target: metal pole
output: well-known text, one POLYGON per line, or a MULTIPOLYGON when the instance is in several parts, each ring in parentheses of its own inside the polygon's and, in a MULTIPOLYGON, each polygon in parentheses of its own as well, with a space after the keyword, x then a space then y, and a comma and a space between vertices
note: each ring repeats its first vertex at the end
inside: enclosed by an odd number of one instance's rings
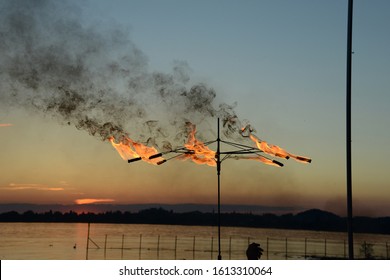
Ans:
POLYGON ((141 260, 141 256, 142 246, 142 234, 140 234, 139 247, 139 260, 141 260))
POLYGON ((304 248, 305 252, 304 253, 305 259, 307 259, 307 238, 305 238, 305 244, 304 248))
POLYGON ((324 254, 326 258, 327 256, 327 239, 325 239, 324 242, 324 254))
POLYGON ((104 260, 106 260, 106 254, 107 240, 107 233, 105 236, 104 251, 104 260))
POLYGON ((123 260, 124 246, 124 234, 122 234, 122 238, 121 249, 121 260, 123 260))
POLYGON ((90 231, 90 224, 88 221, 88 226, 87 239, 86 254, 86 260, 88 260, 88 255, 89 243, 90 237, 89 239, 90 231))
POLYGON ((213 250, 214 238, 212 235, 211 240, 211 248, 210 252, 211 250, 211 255, 210 259, 213 259, 213 250))
POLYGON ((347 68, 346 99, 346 145, 347 167, 347 217, 348 239, 349 259, 354 259, 353 240, 353 216, 352 209, 353 211, 352 202, 352 161, 351 156, 352 152, 351 145, 352 140, 351 139, 351 75, 352 71, 351 67, 352 63, 352 28, 353 6, 353 0, 348 0, 348 15, 347 48, 347 68))
POLYGON ((231 260, 231 251, 232 243, 231 245, 232 239, 231 235, 229 238, 229 260, 231 260))
POLYGON ((193 251, 192 249, 193 253, 193 260, 195 260, 195 244, 196 236, 194 236, 193 239, 193 251))
POLYGON ((220 150, 220 121, 218 117, 217 132, 217 148, 216 157, 217 167, 218 187, 218 260, 222 260, 221 251, 221 236, 220 231, 221 225, 220 216, 220 173, 221 169, 220 150))
POLYGON ((160 242, 160 235, 158 235, 157 246, 157 260, 159 260, 159 256, 160 242))
POLYGON ((269 260, 269 239, 267 236, 267 260, 269 260))
POLYGON ((347 241, 343 240, 344 244, 344 259, 346 259, 346 242, 347 241))
POLYGON ((285 258, 287 261, 288 257, 288 240, 286 236, 285 243, 285 258))
POLYGON ((175 255, 174 259, 177 260, 177 234, 175 237, 175 248, 174 246, 175 250, 174 248, 175 252, 174 250, 174 257, 175 255))

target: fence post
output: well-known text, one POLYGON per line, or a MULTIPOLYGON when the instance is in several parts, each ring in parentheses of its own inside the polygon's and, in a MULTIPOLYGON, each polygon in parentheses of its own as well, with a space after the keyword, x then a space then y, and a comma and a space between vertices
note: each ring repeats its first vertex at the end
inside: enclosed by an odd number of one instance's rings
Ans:
POLYGON ((307 238, 305 238, 304 252, 305 260, 307 259, 307 238))
POLYGON ((346 259, 346 241, 344 238, 343 242, 344 240, 344 259, 346 259))
POLYGON ((122 238, 121 251, 121 260, 123 260, 123 256, 124 244, 124 234, 122 234, 122 238))
POLYGON ((210 249, 211 253, 211 261, 213 258, 213 235, 211 238, 211 251, 210 249))
POLYGON ((160 239, 160 235, 158 235, 157 246, 157 260, 159 260, 159 251, 160 239))
POLYGON ((193 260, 195 260, 195 241, 196 237, 194 235, 193 240, 193 260))
POLYGON ((88 255, 89 243, 90 237, 89 239, 90 231, 90 224, 88 221, 88 228, 87 235, 87 239, 86 254, 86 260, 88 260, 88 255))
POLYGON ((107 239, 107 233, 105 236, 104 251, 104 260, 106 260, 106 253, 107 239))
POLYGON ((386 259, 389 259, 388 250, 388 242, 386 242, 386 259))
POLYGON ((142 234, 140 234, 139 249, 139 260, 141 260, 141 256, 142 244, 142 234))
POLYGON ((175 242, 174 251, 175 261, 177 258, 177 234, 175 237, 175 242))
POLYGON ((325 239, 324 244, 324 249, 325 257, 327 257, 327 239, 325 239))
POLYGON ((230 235, 229 240, 229 260, 231 260, 231 242, 232 238, 230 235))
POLYGON ((266 245, 267 243, 266 247, 267 245, 267 260, 269 260, 269 239, 267 236, 267 240, 266 245))
POLYGON ((286 261, 288 258, 288 241, 286 240, 288 240, 286 236, 285 243, 285 257, 286 261))

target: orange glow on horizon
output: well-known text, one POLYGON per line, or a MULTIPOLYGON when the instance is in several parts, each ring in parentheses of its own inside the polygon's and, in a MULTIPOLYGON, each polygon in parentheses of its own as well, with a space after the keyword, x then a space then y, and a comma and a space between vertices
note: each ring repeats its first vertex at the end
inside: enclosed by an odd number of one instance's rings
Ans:
POLYGON ((103 203, 109 202, 113 202, 116 200, 112 199, 99 199, 87 198, 85 199, 76 199, 74 202, 79 205, 86 204, 103 203))
POLYGON ((0 123, 0 127, 8 127, 13 126, 13 124, 7 123, 0 123))

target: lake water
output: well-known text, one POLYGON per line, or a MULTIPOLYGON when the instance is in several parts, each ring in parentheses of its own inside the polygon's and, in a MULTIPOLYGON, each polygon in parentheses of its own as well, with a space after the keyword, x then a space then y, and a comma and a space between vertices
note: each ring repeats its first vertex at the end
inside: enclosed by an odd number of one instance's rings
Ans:
MULTIPOLYGON (((23 259, 64 260, 107 259, 216 259, 218 254, 217 228, 204 226, 149 225, 131 224, 91 224, 88 240, 88 224, 82 223, 0 223, 0 259, 17 260, 23 259)), ((224 259, 245 259, 245 251, 249 242, 259 242, 264 250, 262 259, 300 259, 316 257, 332 257, 343 258, 347 254, 347 233, 270 229, 227 227, 221 227, 221 254, 224 259)), ((356 258, 364 257, 365 253, 369 253, 377 258, 388 259, 390 251, 390 235, 362 234, 354 234, 354 249, 356 258)))

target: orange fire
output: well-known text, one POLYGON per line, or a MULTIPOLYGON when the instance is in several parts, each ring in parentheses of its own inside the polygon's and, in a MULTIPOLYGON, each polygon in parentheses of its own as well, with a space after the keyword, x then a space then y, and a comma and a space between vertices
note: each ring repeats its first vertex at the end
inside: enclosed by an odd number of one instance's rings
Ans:
POLYGON ((265 153, 274 156, 287 159, 292 158, 297 161, 303 163, 310 163, 311 159, 306 157, 295 155, 288 152, 282 148, 278 146, 270 144, 269 144, 265 141, 263 141, 258 138, 252 134, 248 135, 252 141, 256 143, 257 147, 265 153))
POLYGON ((108 139, 119 154, 124 160, 141 159, 149 163, 157 165, 163 161, 163 157, 152 158, 154 159, 149 159, 149 157, 158 153, 157 149, 153 147, 149 147, 142 144, 134 141, 126 136, 124 141, 119 142, 121 143, 116 143, 114 137, 109 137, 108 139))
POLYGON ((216 166, 216 161, 215 159, 216 153, 195 137, 196 131, 196 127, 194 124, 188 123, 189 132, 188 141, 184 146, 189 152, 179 157, 179 159, 185 160, 189 159, 198 164, 205 164, 209 166, 216 166))
MULTIPOLYGON (((121 142, 116 143, 114 137, 109 137, 108 139, 123 159, 130 162, 142 160, 155 165, 159 165, 167 161, 162 156, 163 153, 158 153, 157 149, 153 147, 149 147, 140 143, 134 141, 128 137, 125 136, 121 142)), ((185 151, 182 147, 177 150, 170 151, 183 153, 183 155, 172 157, 183 160, 190 160, 197 164, 212 166, 217 166, 216 152, 212 150, 203 142, 196 138, 196 127, 194 124, 187 122, 188 134, 187 144, 184 144, 185 151)), ((286 159, 292 158, 299 162, 306 163, 310 163, 312 159, 292 154, 280 147, 275 145, 269 144, 252 134, 253 130, 247 126, 241 130, 242 136, 250 138, 256 145, 260 151, 253 153, 263 152, 270 155, 286 159)), ((258 161, 273 166, 281 167, 284 165, 279 162, 260 155, 253 156, 235 156, 234 159, 245 159, 258 161)))

